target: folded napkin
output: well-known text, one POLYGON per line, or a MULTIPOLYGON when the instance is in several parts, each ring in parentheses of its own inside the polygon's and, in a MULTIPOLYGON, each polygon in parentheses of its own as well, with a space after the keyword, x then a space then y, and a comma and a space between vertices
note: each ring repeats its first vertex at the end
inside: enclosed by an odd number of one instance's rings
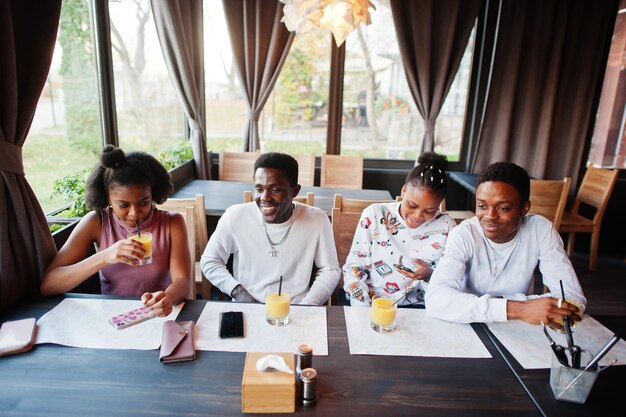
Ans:
POLYGON ((193 337, 193 333, 195 325, 195 321, 176 322, 172 320, 168 320, 163 323, 163 330, 161 347, 160 352, 160 360, 163 364, 168 363, 187 361, 195 359, 195 351, 193 337))

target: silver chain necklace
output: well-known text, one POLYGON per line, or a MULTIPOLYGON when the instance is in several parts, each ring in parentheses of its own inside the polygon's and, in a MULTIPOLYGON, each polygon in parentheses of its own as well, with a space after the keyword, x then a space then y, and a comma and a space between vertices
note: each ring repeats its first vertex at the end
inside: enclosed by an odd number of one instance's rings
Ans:
POLYGON ((268 253, 273 257, 277 257, 279 252, 276 248, 276 246, 282 245, 286 240, 289 235, 291 230, 294 223, 295 208, 292 207, 292 214, 289 220, 289 225, 287 230, 285 234, 280 241, 276 242, 272 241, 267 231, 266 223, 263 219, 263 226, 267 240, 270 245, 270 249, 268 253))

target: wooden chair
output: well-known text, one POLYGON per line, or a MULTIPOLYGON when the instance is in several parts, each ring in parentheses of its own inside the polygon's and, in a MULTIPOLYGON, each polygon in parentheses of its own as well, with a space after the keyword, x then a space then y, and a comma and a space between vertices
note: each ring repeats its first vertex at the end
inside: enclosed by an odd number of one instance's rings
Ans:
POLYGON ((210 299, 211 293, 211 284, 209 280, 204 277, 201 269, 199 263, 202 254, 208 242, 208 234, 204 199, 204 195, 199 194, 194 198, 170 198, 157 207, 161 209, 185 214, 187 207, 192 207, 195 213, 194 220, 194 242, 192 256, 195 267, 194 282, 195 280, 195 290, 200 293, 203 299, 210 299))
POLYGON ((333 210, 336 209, 343 213, 355 213, 359 215, 363 212, 362 211, 370 205, 376 203, 383 203, 394 202, 398 200, 371 200, 349 199, 345 198, 340 194, 334 194, 333 210))
POLYGON ((196 238, 195 223, 196 225, 195 216, 195 207, 185 207, 184 215, 187 232, 187 242, 190 255, 190 272, 193 280, 190 283, 187 298, 192 300, 196 299, 196 292, 197 290, 195 281, 196 271, 200 266, 196 267, 196 263, 193 255, 195 250, 196 238))
POLYGON ((303 186, 314 186, 315 172, 315 155, 291 155, 298 163, 298 183, 303 186))
MULTIPOLYGON (((336 207, 332 209, 331 218, 334 238, 339 266, 342 268, 345 263, 351 247, 353 238, 361 215, 361 212, 343 212, 340 208, 336 207)), ((331 297, 328 303, 338 305, 345 304, 345 297, 343 287, 343 271, 336 288, 331 297)))
POLYGON ((254 174, 254 164, 256 160, 260 155, 260 152, 229 152, 219 151, 219 180, 225 181, 252 182, 254 174))
POLYGON ((584 176, 571 209, 564 213, 559 229, 560 232, 569 233, 567 250, 568 256, 572 256, 576 233, 591 233, 590 255, 589 262, 589 269, 594 270, 596 265, 599 241, 599 237, 603 214, 606 208, 618 174, 618 170, 610 170, 589 166, 584 176), (579 213, 581 204, 588 205, 595 209, 595 215, 591 218, 586 217, 579 213))
MULTIPOLYGON (((293 200, 310 206, 314 206, 314 193, 312 192, 307 192, 306 196, 303 197, 299 196, 295 197, 293 200)), ((252 192, 248 190, 245 190, 244 193, 243 201, 244 203, 248 203, 253 201, 252 196, 252 192)))
POLYGON ((530 199, 531 205, 529 213, 541 215, 551 221, 558 231, 564 213, 571 182, 571 177, 566 177, 562 180, 541 180, 531 179, 530 184, 530 199))
POLYGON ((363 179, 363 158, 359 156, 328 155, 324 154, 321 158, 321 164, 320 187, 328 187, 358 189, 362 189, 363 179))

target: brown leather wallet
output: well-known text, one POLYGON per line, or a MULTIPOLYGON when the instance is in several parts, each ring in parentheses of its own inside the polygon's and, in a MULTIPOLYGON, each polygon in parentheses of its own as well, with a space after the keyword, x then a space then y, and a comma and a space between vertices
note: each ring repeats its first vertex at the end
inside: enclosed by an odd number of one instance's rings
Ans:
POLYGON ((161 347, 160 352, 160 360, 163 364, 168 363, 187 361, 195 359, 195 351, 193 337, 195 321, 176 322, 172 320, 164 321, 161 347))

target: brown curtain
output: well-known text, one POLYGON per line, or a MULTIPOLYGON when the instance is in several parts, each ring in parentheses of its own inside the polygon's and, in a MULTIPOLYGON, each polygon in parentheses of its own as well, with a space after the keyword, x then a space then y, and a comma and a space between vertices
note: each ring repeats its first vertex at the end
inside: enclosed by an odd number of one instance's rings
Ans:
POLYGON ((204 78, 202 26, 202 0, 151 0, 157 33, 169 73, 183 107, 188 123, 196 170, 196 177, 202 179, 210 179, 210 160, 207 153, 205 137, 204 90, 204 78))
POLYGON ((479 136, 472 170, 477 173, 491 163, 502 160, 512 161, 526 168, 531 176, 542 179, 559 179, 569 175, 576 182, 585 144, 593 117, 593 103, 605 63, 605 55, 617 9, 617 1, 571 0, 529 0, 525 1, 503 1, 495 54, 484 118, 479 136))
POLYGON ((471 32, 481 7, 483 0, 390 0, 395 29, 404 68, 410 90, 425 124, 425 130, 421 151, 433 151, 435 122, 456 74, 471 32))
POLYGON ((61 0, 36 1, 26 0, 9 0, 0 2, 0 308, 4 308, 25 293, 39 291, 39 285, 44 269, 55 255, 56 251, 44 214, 24 174, 22 154, 22 147, 26 139, 48 73, 54 50, 61 7, 61 0))
POLYGON ((283 23, 281 23, 283 4, 276 0, 223 0, 224 11, 230 36, 233 54, 248 106, 247 123, 244 132, 243 151, 255 151, 260 149, 258 122, 262 109, 270 94, 286 58, 295 34, 288 31, 283 23))

